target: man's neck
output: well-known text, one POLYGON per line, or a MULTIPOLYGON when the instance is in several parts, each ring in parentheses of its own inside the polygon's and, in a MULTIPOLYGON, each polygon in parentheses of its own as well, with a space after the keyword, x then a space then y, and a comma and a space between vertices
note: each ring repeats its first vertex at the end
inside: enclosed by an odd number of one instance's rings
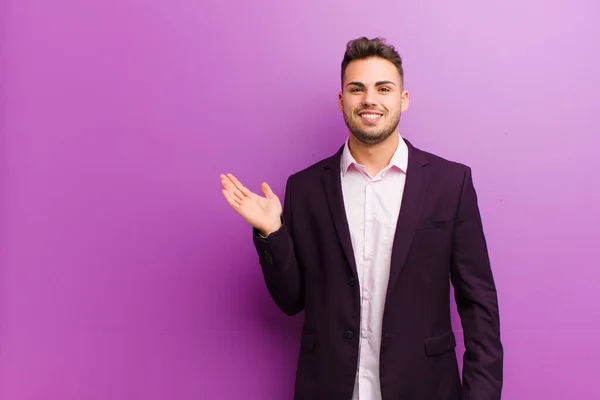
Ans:
POLYGON ((365 166, 372 177, 376 175, 389 164, 398 146, 400 138, 398 132, 396 131, 382 142, 377 144, 365 144, 356 139, 353 135, 350 135, 348 143, 350 152, 356 161, 358 163, 365 166))

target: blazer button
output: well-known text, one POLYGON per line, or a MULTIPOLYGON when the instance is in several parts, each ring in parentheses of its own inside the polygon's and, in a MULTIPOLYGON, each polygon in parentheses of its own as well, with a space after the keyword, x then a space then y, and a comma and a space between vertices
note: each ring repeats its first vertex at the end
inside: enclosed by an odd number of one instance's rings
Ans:
POLYGON ((352 339, 354 335, 352 331, 347 331, 344 333, 344 337, 347 339, 352 339))
POLYGON ((351 286, 355 286, 355 279, 353 277, 349 277, 351 278, 348 278, 347 283, 351 286))
POLYGON ((274 262, 272 254, 267 250, 265 250, 264 253, 266 257, 266 260, 268 264, 273 265, 274 262))

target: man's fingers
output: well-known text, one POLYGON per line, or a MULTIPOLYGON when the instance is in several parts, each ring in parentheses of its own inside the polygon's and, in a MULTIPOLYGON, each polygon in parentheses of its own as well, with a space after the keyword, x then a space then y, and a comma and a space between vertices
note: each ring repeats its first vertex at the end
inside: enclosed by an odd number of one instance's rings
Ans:
POLYGON ((222 184, 223 188, 229 192, 231 196, 235 197, 236 198, 241 201, 245 198, 244 194, 235 186, 234 182, 226 177, 222 179, 222 184))
POLYGON ((228 203, 231 207, 237 210, 241 205, 240 201, 228 191, 224 189, 225 190, 222 190, 223 195, 228 203))
POLYGON ((242 196, 250 197, 251 193, 247 188, 243 186, 239 180, 234 176, 231 174, 227 174, 227 176, 233 184, 237 190, 241 191, 242 196))

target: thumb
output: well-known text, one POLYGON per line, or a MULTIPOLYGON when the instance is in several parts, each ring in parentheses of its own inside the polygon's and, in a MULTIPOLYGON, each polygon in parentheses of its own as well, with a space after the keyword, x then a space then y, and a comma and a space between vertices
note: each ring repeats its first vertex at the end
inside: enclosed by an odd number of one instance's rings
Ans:
POLYGON ((265 182, 263 182, 261 186, 261 190, 264 195, 269 199, 270 199, 276 196, 275 195, 273 191, 271 189, 269 185, 265 182))

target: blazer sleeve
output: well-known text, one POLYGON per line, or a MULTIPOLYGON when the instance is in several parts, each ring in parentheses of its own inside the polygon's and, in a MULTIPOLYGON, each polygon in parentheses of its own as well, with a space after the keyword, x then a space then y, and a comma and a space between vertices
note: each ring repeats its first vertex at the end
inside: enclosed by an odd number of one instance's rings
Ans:
POLYGON ((253 228, 253 242, 259 257, 259 261, 267 288, 276 305, 287 315, 292 316, 302 311, 304 307, 302 274, 295 254, 292 224, 292 201, 291 176, 287 181, 286 185, 281 228, 266 238, 259 234, 257 230, 253 228))
POLYGON ((497 293, 493 277, 476 194, 473 183, 471 169, 466 167, 454 229, 451 268, 451 277, 457 306, 464 334, 465 352, 463 360, 463 375, 462 400, 500 400, 503 380, 503 348, 500 337, 500 326, 497 293))

